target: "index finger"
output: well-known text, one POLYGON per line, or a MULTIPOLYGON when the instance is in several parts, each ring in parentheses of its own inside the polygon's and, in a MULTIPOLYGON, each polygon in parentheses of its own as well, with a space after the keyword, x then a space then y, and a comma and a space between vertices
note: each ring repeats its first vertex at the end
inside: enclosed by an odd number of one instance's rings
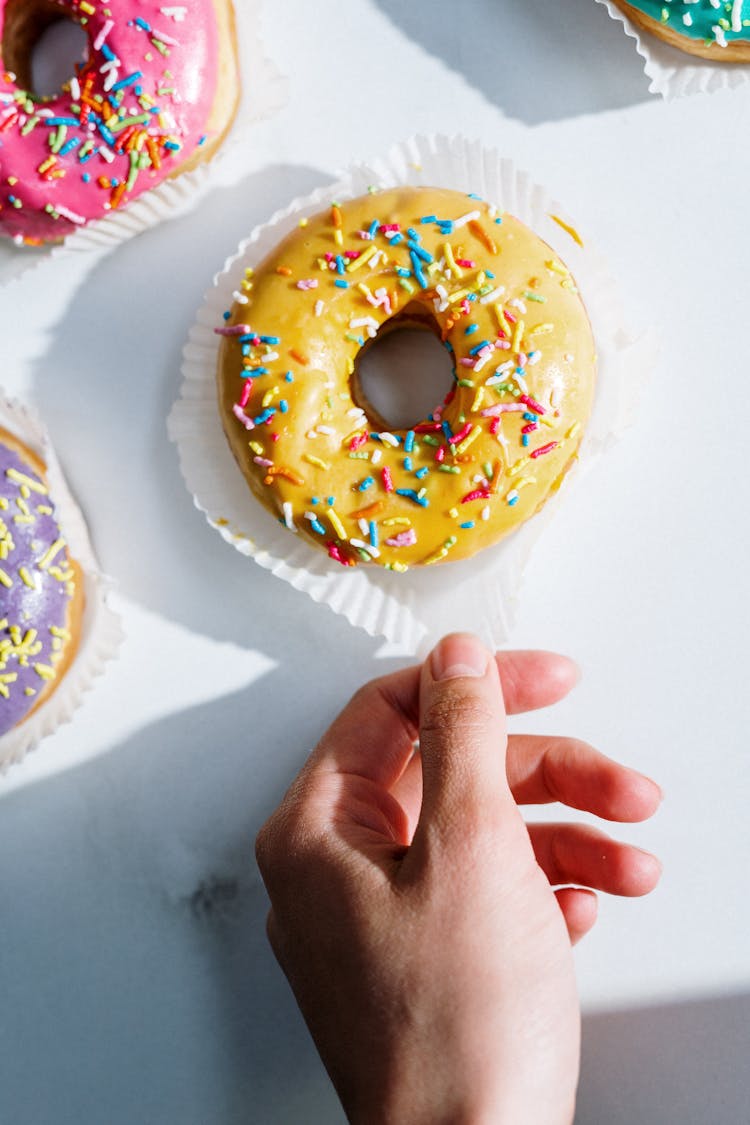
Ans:
MULTIPOLYGON (((419 704, 420 666, 413 666, 369 682, 357 692, 320 741, 309 761, 309 768, 330 770, 364 777, 389 789, 398 781, 411 759, 419 730, 419 704)), ((538 709, 553 704, 567 695, 579 678, 578 667, 568 657, 540 650, 516 650, 497 653, 496 658, 507 714, 516 714, 538 709)))

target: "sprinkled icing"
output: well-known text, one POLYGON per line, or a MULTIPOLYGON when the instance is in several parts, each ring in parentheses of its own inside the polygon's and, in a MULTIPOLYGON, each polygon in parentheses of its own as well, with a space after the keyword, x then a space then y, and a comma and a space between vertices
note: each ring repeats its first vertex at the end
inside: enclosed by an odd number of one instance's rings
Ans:
POLYGON ((627 0, 628 5, 676 32, 691 39, 702 40, 709 44, 715 44, 723 48, 735 41, 745 42, 750 40, 750 0, 627 0))
POLYGON ((380 192, 330 209, 302 223, 255 272, 248 270, 222 325, 218 377, 220 405, 231 449, 257 497, 291 530, 308 538, 341 564, 374 563, 396 571, 469 556, 519 526, 554 492, 576 454, 593 396, 595 352, 590 326, 572 276, 550 247, 517 220, 476 197, 444 190, 399 188, 380 192), (387 330, 403 322, 435 330, 454 360, 454 385, 443 404, 409 430, 390 430, 374 423, 356 397, 356 356, 385 324, 387 330))
POLYGON ((0 440, 0 736, 23 720, 55 678, 66 644, 69 640, 69 607, 74 594, 75 577, 44 481, 30 464, 0 440))
MULTIPOLYGON (((60 239, 79 226, 125 204, 173 173, 206 139, 205 132, 216 89, 217 21, 211 1, 185 6, 162 5, 156 0, 49 0, 86 29, 90 56, 57 97, 42 99, 16 85, 16 76, 0 65, 0 199, 0 232, 18 241, 33 243, 60 239)), ((0 3, 0 42, 5 31, 6 3, 0 3)))

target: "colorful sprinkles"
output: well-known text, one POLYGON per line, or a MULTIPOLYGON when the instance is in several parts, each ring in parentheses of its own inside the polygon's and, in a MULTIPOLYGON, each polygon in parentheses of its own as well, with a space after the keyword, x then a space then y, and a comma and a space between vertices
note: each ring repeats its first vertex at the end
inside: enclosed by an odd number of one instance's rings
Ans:
POLYGON ((17 85, 16 75, 7 69, 7 59, 0 66, 0 232, 19 242, 32 244, 61 239, 75 228, 120 206, 174 172, 175 168, 206 141, 205 126, 214 98, 218 37, 213 5, 163 6, 156 0, 113 4, 102 0, 51 0, 88 31, 89 57, 56 97, 41 98, 17 85), (182 78, 186 67, 191 68, 189 82, 182 78))
POLYGON ((0 435, 0 737, 23 720, 35 704, 39 695, 50 681, 54 680, 67 643, 71 640, 68 620, 69 604, 74 593, 75 573, 69 562, 65 541, 60 532, 44 481, 0 435))
POLYGON ((325 214, 307 218, 300 244, 288 243, 259 270, 245 274, 238 301, 215 330, 222 338, 220 366, 221 393, 234 420, 229 439, 250 476, 260 472, 270 507, 287 527, 306 533, 343 566, 373 563, 398 571, 473 554, 529 517, 556 487, 575 456, 594 393, 595 357, 590 327, 570 272, 545 244, 514 218, 472 195, 428 189, 392 190, 346 204, 336 200, 325 214), (442 403, 424 420, 402 431, 373 427, 350 385, 358 354, 386 322, 417 318, 441 338, 454 363, 454 384, 442 403))
POLYGON ((734 42, 748 42, 750 38, 750 3, 746 0, 626 0, 629 5, 661 24, 688 38, 703 41, 708 45, 724 49, 734 42))

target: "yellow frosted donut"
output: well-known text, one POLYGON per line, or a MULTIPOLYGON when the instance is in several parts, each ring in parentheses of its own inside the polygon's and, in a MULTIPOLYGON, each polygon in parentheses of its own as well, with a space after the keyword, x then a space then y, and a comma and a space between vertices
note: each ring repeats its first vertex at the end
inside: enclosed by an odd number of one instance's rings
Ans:
POLYGON ((220 414, 233 453, 255 496, 291 529, 343 564, 374 563, 395 570, 464 558, 501 539, 537 511, 559 486, 576 455, 592 402, 596 368, 595 345, 586 312, 571 275, 553 250, 518 220, 477 198, 448 190, 401 187, 332 206, 291 233, 244 282, 233 309, 225 314, 217 373, 220 414), (357 376, 358 355, 381 333, 412 325, 435 333, 453 355, 455 384, 442 406, 409 430, 388 430, 363 397, 357 376))

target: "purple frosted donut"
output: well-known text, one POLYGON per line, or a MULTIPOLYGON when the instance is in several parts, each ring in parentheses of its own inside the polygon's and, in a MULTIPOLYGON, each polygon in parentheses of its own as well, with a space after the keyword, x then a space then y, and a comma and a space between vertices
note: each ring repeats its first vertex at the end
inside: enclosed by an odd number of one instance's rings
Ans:
POLYGON ((56 687, 75 653, 82 605, 80 570, 70 558, 55 514, 41 462, 11 435, 0 429, 0 737, 24 720, 56 687))

